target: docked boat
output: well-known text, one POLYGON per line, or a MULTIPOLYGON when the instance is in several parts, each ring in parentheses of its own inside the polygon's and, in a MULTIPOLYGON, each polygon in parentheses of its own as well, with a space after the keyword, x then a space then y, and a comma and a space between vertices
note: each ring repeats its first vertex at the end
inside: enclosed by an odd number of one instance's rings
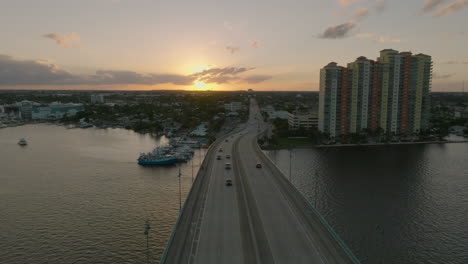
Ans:
POLYGON ((90 124, 83 122, 84 123, 80 123, 79 127, 85 129, 86 128, 90 128, 94 126, 91 124, 90 124))
POLYGON ((173 146, 177 147, 184 146, 188 146, 192 148, 198 148, 200 147, 200 143, 198 141, 192 140, 187 140, 175 139, 171 139, 170 144, 173 146))
POLYGON ((138 164, 143 165, 170 165, 174 164, 178 162, 185 162, 192 158, 194 154, 194 150, 188 145, 184 145, 180 144, 181 145, 172 145, 156 147, 152 152, 145 153, 141 153, 138 159, 138 164))
POLYGON ((26 140, 23 138, 21 138, 18 143, 18 145, 22 146, 26 146, 28 144, 26 140))
POLYGON ((138 163, 139 165, 150 166, 159 166, 172 165, 176 163, 177 162, 177 158, 173 157, 141 157, 138 159, 138 163))
POLYGON ((172 165, 176 163, 178 161, 177 156, 172 153, 172 148, 166 147, 157 147, 151 152, 145 153, 141 153, 138 159, 138 164, 141 165, 157 166, 172 165))
POLYGON ((193 149, 190 147, 185 145, 185 146, 176 147, 175 154, 177 157, 178 161, 184 161, 184 162, 192 158, 192 157, 194 153, 193 149))

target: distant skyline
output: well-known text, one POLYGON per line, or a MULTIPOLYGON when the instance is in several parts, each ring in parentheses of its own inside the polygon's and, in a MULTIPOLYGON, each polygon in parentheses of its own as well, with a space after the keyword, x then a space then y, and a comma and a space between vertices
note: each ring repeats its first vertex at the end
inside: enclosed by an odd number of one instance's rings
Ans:
POLYGON ((433 91, 461 91, 463 79, 468 81, 468 54, 466 47, 468 40, 468 0, 342 0, 320 1, 303 0, 285 1, 281 0, 231 1, 201 0, 197 1, 111 0, 43 0, 39 1, 21 0, 0 0, 0 26, 2 34, 0 49, 0 89, 125 89, 150 90, 173 89, 198 90, 289 90, 318 91, 320 69, 332 61, 344 66, 362 55, 374 60, 380 50, 388 48, 431 55, 434 62, 433 91))

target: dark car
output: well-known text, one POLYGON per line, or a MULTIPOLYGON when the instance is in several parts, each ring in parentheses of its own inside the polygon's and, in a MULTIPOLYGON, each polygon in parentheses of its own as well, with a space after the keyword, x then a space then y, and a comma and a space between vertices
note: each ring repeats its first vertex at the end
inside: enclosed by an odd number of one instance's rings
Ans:
POLYGON ((257 163, 256 166, 256 168, 262 168, 262 167, 261 163, 257 163))
POLYGON ((221 160, 222 158, 219 154, 217 157, 217 160, 221 160))
POLYGON ((226 186, 232 186, 232 180, 231 179, 227 179, 226 182, 226 186))

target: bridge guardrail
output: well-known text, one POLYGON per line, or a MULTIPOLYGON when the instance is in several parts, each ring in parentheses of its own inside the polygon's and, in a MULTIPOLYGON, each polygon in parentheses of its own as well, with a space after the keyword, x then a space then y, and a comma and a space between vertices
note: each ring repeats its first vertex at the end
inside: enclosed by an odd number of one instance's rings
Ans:
POLYGON ((301 198, 308 206, 314 214, 318 217, 320 221, 330 234, 340 246, 351 260, 356 264, 362 264, 359 260, 334 230, 331 226, 321 214, 316 209, 305 197, 299 189, 293 184, 288 180, 282 171, 262 150, 258 143, 257 137, 261 134, 265 132, 265 131, 257 133, 254 139, 256 148, 260 155, 269 160, 272 165, 275 166, 282 176, 294 189, 298 193, 301 198))
MULTIPOLYGON (((166 244, 166 246, 160 259, 160 263, 165 263, 167 259, 167 255, 170 248, 173 242, 177 228, 180 224, 180 220, 185 210, 186 205, 193 192, 193 187, 201 178, 199 173, 206 173, 206 169, 202 171, 199 169, 194 181, 184 201, 183 205, 172 230, 169 239, 166 244)), ((222 142, 228 137, 235 133, 236 129, 218 139, 211 144, 208 148, 200 168, 206 168, 206 164, 210 160, 205 158, 212 155, 211 150, 217 145, 222 142)))

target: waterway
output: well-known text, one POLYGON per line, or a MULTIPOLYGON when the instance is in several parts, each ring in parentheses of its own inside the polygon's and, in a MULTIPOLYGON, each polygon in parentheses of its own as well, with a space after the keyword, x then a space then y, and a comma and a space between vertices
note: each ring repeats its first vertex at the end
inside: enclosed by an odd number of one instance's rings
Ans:
MULTIPOLYGON (((0 263, 10 264, 25 263, 146 263, 146 239, 144 235, 144 222, 149 219, 151 226, 149 242, 152 263, 157 263, 178 215, 179 205, 177 168, 146 168, 138 166, 135 160, 140 152, 149 151, 157 145, 168 143, 165 137, 157 138, 122 129, 71 129, 50 125, 28 125, 0 130, 0 263), (16 142, 23 137, 28 140, 29 146, 19 147, 16 142)), ((425 145, 308 149, 296 149, 292 151, 292 181, 327 219, 363 263, 434 263, 467 264, 468 258, 468 144, 425 145)), ((281 150, 267 153, 285 173, 289 175, 289 151, 281 150)), ((183 201, 191 185, 192 166, 190 162, 181 166, 182 174, 181 181, 183 201)), ((194 176, 203 154, 197 151, 194 159, 194 176)))
POLYGON ((295 185, 329 222, 363 263, 397 263, 402 264, 425 263, 468 264, 468 143, 455 144, 415 145, 364 147, 308 149, 294 149, 290 154, 288 150, 268 151, 267 154, 289 178, 289 167, 291 159, 291 179, 295 185))
MULTIPOLYGON (((157 145, 166 144, 168 139, 164 137, 156 138, 149 135, 141 135, 125 129, 68 129, 59 126, 39 124, 0 129, 0 263, 10 264, 39 263, 146 263, 146 239, 144 235, 144 225, 146 220, 150 221, 151 226, 149 242, 152 263, 157 263, 178 215, 179 207, 179 198, 178 169, 174 167, 162 168, 139 167, 135 161, 140 152, 150 151, 157 145), (25 137, 30 144, 23 148, 17 145, 18 139, 25 137)), ((181 179, 182 199, 184 199, 192 183, 192 165, 190 161, 181 166, 182 175, 181 179)), ((194 176, 197 172, 200 160, 204 154, 204 150, 195 152, 194 163, 194 176)))

